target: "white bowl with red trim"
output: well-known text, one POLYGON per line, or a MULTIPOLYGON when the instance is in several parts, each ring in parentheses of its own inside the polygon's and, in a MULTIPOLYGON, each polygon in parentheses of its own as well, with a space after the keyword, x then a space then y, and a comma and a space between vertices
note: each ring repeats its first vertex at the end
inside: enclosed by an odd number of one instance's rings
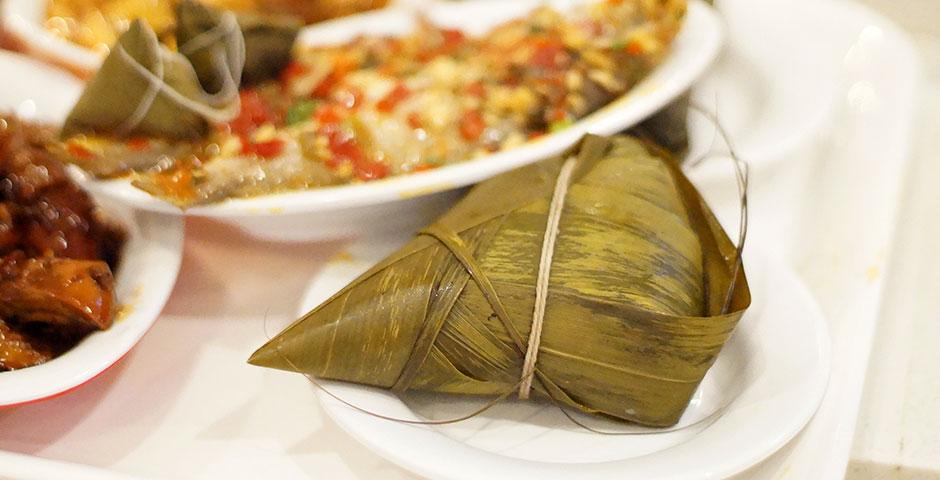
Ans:
MULTIPOLYGON (((689 89, 715 59, 722 45, 722 25, 715 11, 699 0, 690 1, 686 21, 665 61, 630 92, 565 129, 511 149, 433 170, 359 184, 274 194, 244 199, 231 199, 215 204, 187 209, 185 215, 213 217, 238 226, 252 234, 273 240, 299 240, 356 235, 380 230, 416 228, 444 210, 459 193, 459 189, 512 169, 558 154, 572 145, 586 133, 615 134, 636 124, 689 89)), ((430 2, 420 9, 430 21, 445 27, 462 29, 471 34, 478 34, 495 25, 524 15, 545 2, 563 10, 590 0, 572 0, 495 2, 486 0, 471 0, 463 2, 430 2)), ((403 35, 414 28, 417 16, 413 8, 397 7, 352 16, 308 27, 300 35, 298 42, 309 45, 342 43, 362 34, 403 35)), ((134 187, 128 179, 98 180, 79 174, 79 180, 95 195, 140 209, 180 215, 185 213, 176 207, 134 187)), ((77 99, 83 85, 78 81, 60 78, 59 96, 77 99)), ((48 74, 32 69, 10 72, 32 78, 48 74)), ((52 95, 47 89, 34 92, 37 97, 52 95)), ((23 13, 18 20, 8 20, 14 24, 27 22, 23 13)), ((8 10, 21 3, 15 0, 8 4, 8 10)), ((7 95, 0 91, 0 102, 7 95)))
POLYGON ((0 29, 5 35, 9 48, 13 48, 59 66, 63 67, 82 77, 91 77, 103 61, 103 54, 68 41, 49 32, 44 26, 48 0, 3 0, 0 4, 0 29))
MULTIPOLYGON (((123 249, 115 276, 116 297, 119 308, 113 325, 108 330, 93 332, 64 354, 46 363, 16 371, 0 372, 0 408, 39 401, 69 392, 83 385, 120 361, 138 342, 156 321, 174 286, 182 258, 183 244, 183 223, 181 217, 133 210, 125 206, 109 205, 104 207, 108 215, 122 224, 128 232, 128 240, 123 249)), ((0 109, 7 106, 0 104, 0 109)))

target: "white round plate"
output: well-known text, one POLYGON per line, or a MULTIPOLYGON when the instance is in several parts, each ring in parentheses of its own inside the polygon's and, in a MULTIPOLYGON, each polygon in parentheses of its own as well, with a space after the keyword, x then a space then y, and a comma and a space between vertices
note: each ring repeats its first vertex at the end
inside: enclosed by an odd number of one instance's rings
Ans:
MULTIPOLYGON (((722 41, 722 25, 715 12, 699 0, 690 3, 685 23, 664 63, 627 94, 562 131, 548 135, 519 147, 430 171, 399 176, 385 180, 347 186, 322 188, 243 199, 232 199, 216 204, 188 209, 187 214, 212 217, 234 218, 343 210, 392 202, 445 191, 472 184, 495 175, 557 154, 573 144, 586 133, 613 134, 634 125, 691 87, 692 83, 703 74, 719 52, 722 41)), ((471 0, 457 4, 450 2, 430 2, 420 10, 432 21, 446 26, 468 29, 473 33, 479 33, 496 24, 522 15, 544 2, 563 9, 588 1, 576 0, 494 2, 487 0, 471 0)), ((306 27, 298 41, 302 44, 320 44, 341 42, 362 34, 402 34, 412 30, 417 15, 412 9, 391 8, 306 27)), ((84 185, 97 194, 143 209, 180 214, 179 209, 134 187, 125 179, 102 181, 84 178, 84 185)), ((15 0, 7 6, 17 23, 27 23, 26 15, 15 12, 15 0)), ((45 72, 2 69, 28 78, 45 72)), ((76 100, 80 92, 74 85, 67 85, 76 100)), ((35 95, 40 97, 49 94, 44 90, 36 90, 35 95)))
MULTIPOLYGON (((721 479, 751 467, 780 448, 803 428, 821 403, 828 381, 830 356, 826 324, 815 301, 794 272, 776 257, 759 254, 747 256, 747 266, 754 302, 700 386, 675 430, 665 432, 579 415, 580 420, 602 430, 639 433, 635 435, 608 436, 591 433, 571 423, 551 404, 507 401, 470 420, 446 426, 419 426, 397 423, 363 414, 318 391, 323 408, 346 432, 389 460, 428 478, 467 479, 571 479, 721 479)), ((483 401, 441 395, 409 394, 403 399, 387 391, 336 382, 323 382, 329 391, 358 406, 393 417, 414 420, 457 418, 480 407, 483 401)), ((311 285, 304 303, 305 311, 317 305, 399 245, 401 239, 384 238, 356 243, 342 258, 331 262, 311 285)))
POLYGON ((121 312, 110 329, 90 334, 69 351, 47 363, 20 370, 0 373, 0 408, 33 402, 66 393, 79 387, 111 367, 124 357, 150 328, 160 313, 174 286, 182 258, 183 242, 183 222, 179 217, 147 212, 135 212, 124 206, 104 205, 104 211, 123 226, 129 235, 122 251, 115 277, 116 296, 121 312))

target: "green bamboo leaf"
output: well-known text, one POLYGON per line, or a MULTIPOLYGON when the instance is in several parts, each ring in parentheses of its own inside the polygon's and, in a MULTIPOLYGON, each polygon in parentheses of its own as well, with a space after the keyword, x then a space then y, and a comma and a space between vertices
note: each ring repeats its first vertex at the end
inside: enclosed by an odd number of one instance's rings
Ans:
POLYGON ((289 60, 294 41, 302 23, 294 17, 244 15, 236 16, 206 7, 192 0, 185 0, 178 5, 176 35, 180 50, 174 53, 161 44, 149 26, 138 20, 121 36, 69 115, 61 133, 64 139, 83 132, 130 138, 136 136, 189 140, 202 137, 208 132, 210 122, 226 122, 238 114, 238 88, 278 76, 289 60))
MULTIPOLYGON (((289 63, 294 42, 303 23, 299 18, 287 15, 259 14, 241 13, 236 18, 244 39, 244 66, 240 80, 244 87, 278 76, 283 68, 289 63)), ((212 48, 201 48, 193 52, 187 52, 183 47, 191 41, 212 30, 220 24, 222 12, 204 5, 194 0, 184 0, 176 6, 176 37, 182 53, 189 57, 205 89, 211 92, 216 92, 223 86, 212 57, 217 54, 213 49, 222 47, 222 44, 212 48)))
POLYGON ((531 165, 482 183, 424 233, 279 334, 253 354, 249 363, 386 388, 474 395, 500 395, 514 388, 519 381, 533 309, 541 246, 554 185, 564 159, 577 154, 578 162, 566 199, 552 263, 546 311, 533 388, 536 394, 581 410, 653 426, 669 426, 678 421, 692 395, 751 301, 743 269, 735 271, 735 248, 707 206, 674 162, 632 137, 588 137, 564 157, 531 165), (734 271, 738 272, 729 312, 724 305, 734 271))
POLYGON ((64 124, 62 136, 67 138, 79 133, 89 132, 106 135, 143 136, 177 139, 199 138, 208 131, 208 123, 202 114, 180 107, 180 99, 199 103, 205 94, 192 67, 184 56, 170 54, 160 45, 151 27, 136 19, 119 39, 93 79, 89 82, 64 124), (181 98, 173 98, 164 91, 156 90, 157 85, 148 78, 148 74, 161 79, 163 84, 173 89, 181 98), (134 121, 140 113, 144 116, 134 121), (145 71, 137 70, 137 65, 145 71))

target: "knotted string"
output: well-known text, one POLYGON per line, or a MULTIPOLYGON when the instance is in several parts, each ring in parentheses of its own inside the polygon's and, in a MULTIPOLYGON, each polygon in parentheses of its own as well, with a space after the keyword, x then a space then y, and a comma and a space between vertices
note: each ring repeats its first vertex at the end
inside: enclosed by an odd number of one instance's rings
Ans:
POLYGON ((224 51, 219 49, 213 52, 213 64, 223 82, 222 89, 214 95, 203 91, 202 99, 205 104, 187 97, 165 82, 165 63, 176 54, 163 50, 152 31, 148 30, 147 37, 158 57, 152 72, 127 52, 123 45, 118 44, 116 52, 127 65, 147 82, 147 90, 141 98, 133 113, 117 128, 118 134, 128 134, 139 125, 151 108, 157 97, 161 93, 181 107, 214 122, 219 123, 231 120, 240 110, 238 88, 245 59, 245 51, 244 40, 236 18, 231 12, 225 12, 217 26, 212 29, 197 36, 181 47, 181 51, 197 51, 213 44, 208 41, 221 39, 228 50, 224 51))

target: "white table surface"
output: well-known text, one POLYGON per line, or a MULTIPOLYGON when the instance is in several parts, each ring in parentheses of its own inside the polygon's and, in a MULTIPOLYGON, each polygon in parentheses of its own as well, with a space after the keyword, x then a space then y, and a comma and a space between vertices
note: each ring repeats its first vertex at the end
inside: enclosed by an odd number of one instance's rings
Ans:
POLYGON ((876 335, 849 467, 846 476, 847 480, 923 480, 940 479, 940 351, 936 344, 940 336, 940 260, 934 251, 940 243, 940 197, 934 184, 940 177, 940 63, 940 0, 865 0, 868 4, 893 19, 909 32, 920 50, 926 80, 921 95, 921 110, 900 218, 893 268, 889 275, 882 318, 876 335))

